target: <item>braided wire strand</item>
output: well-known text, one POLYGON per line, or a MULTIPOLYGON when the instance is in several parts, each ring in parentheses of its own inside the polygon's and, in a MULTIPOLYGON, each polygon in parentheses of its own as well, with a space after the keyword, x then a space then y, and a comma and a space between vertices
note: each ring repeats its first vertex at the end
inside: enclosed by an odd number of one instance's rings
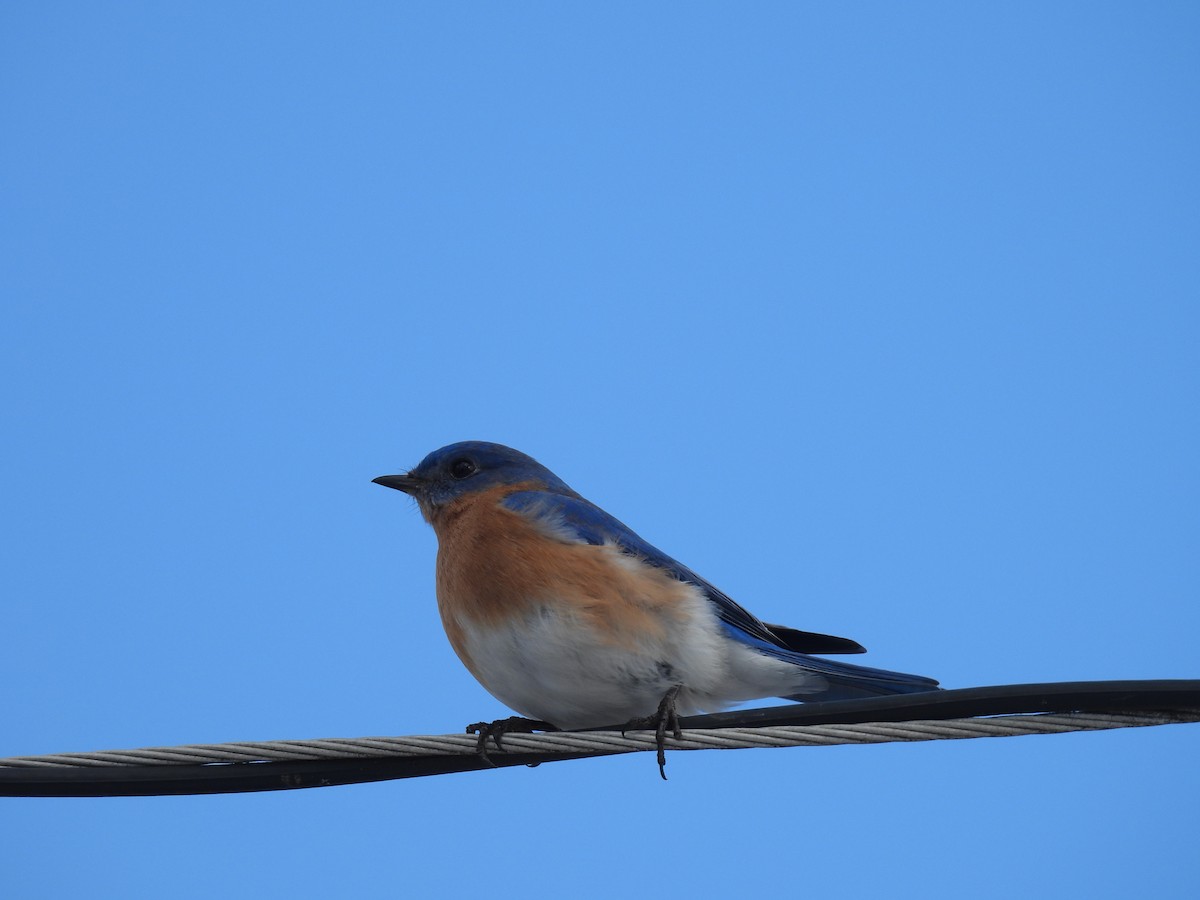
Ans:
MULTIPOLYGON (((674 750, 744 749, 965 739, 1104 730, 1200 721, 1200 708, 1139 712, 1042 713, 899 722, 687 729, 680 739, 668 736, 665 747, 674 750)), ((466 734, 220 743, 0 758, 0 768, 63 768, 255 763, 281 761, 340 760, 395 757, 460 756, 477 754, 477 736, 466 734)), ((504 750, 516 752, 573 755, 604 755, 655 750, 657 746, 653 731, 593 731, 504 735, 504 750)))

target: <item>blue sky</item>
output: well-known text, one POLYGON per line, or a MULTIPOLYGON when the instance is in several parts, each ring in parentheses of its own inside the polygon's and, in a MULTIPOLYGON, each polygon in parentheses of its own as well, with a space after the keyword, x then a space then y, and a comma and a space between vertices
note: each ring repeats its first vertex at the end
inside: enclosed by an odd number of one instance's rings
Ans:
MULTIPOLYGON (((951 687, 1044 681, 1199 677, 1200 179, 1200 13, 1189 3, 932 4, 207 4, 10 4, 0 15, 2 445, 0 755, 236 740, 447 732, 505 713, 453 658, 432 598, 435 539, 408 501, 369 482, 457 439, 516 445, 766 619, 859 639, 874 665, 929 674, 951 687)), ((334 789, 244 796, 0 801, 0 890, 8 897, 230 897, 555 891, 693 896, 745 888, 807 894, 1007 896, 1016 883, 1038 895, 1189 897, 1197 880, 1200 726, 903 746, 674 754, 663 785, 649 755, 334 789)))

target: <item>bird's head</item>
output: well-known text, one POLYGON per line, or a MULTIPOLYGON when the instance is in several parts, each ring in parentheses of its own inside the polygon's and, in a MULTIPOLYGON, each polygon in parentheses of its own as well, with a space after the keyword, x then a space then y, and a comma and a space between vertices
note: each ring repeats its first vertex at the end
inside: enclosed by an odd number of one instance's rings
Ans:
POLYGON ((438 510, 463 497, 501 485, 530 483, 539 489, 574 495, 570 488, 549 470, 527 455, 506 446, 482 441, 465 441, 446 446, 432 452, 406 474, 380 476, 372 482, 408 493, 416 500, 426 520, 432 521, 438 510))

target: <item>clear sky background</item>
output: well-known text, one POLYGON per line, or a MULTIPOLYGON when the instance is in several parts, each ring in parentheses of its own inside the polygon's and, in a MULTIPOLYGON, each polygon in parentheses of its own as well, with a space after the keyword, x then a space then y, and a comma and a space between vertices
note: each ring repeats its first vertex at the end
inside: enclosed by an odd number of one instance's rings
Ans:
MULTIPOLYGON (((1200 558, 1200 8, 1193 3, 519 4, 9 3, 0 14, 1 294, 0 755, 238 740, 449 732, 507 712, 463 671, 441 633, 433 593, 434 537, 408 500, 369 483, 456 439, 489 439, 517 446, 766 619, 855 638, 872 650, 864 662, 936 676, 948 687, 1091 679, 1198 678, 1200 558)), ((785 896, 1192 896, 1200 873, 1200 725, 1106 733, 913 745, 672 755, 665 785, 648 755, 322 790, 212 797, 0 800, 0 893, 6 897, 523 896, 688 896, 749 891, 785 896)))

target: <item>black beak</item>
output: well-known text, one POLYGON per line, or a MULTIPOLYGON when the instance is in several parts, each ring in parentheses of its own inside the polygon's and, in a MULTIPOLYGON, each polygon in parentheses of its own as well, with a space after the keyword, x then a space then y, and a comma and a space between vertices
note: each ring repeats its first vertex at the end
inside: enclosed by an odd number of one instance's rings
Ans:
POLYGON ((417 489, 420 483, 418 480, 408 475, 386 475, 375 478, 372 482, 387 487, 402 491, 409 494, 413 494, 417 489))

